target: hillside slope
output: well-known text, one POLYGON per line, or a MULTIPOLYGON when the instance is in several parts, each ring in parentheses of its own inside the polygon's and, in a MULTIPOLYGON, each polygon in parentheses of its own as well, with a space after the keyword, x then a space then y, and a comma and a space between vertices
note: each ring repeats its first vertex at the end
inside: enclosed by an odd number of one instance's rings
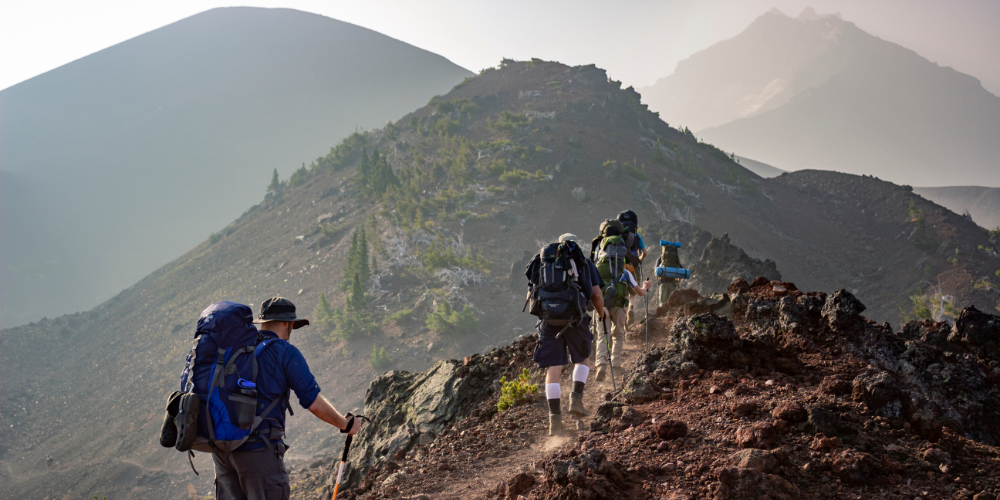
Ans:
POLYGON ((956 213, 961 214, 968 213, 977 224, 986 229, 993 229, 1000 228, 1000 188, 989 188, 977 186, 949 186, 947 187, 914 188, 915 193, 956 213))
MULTIPOLYGON (((984 231, 967 220, 912 194, 909 189, 867 177, 807 170, 762 180, 716 149, 670 127, 641 105, 636 92, 608 79, 604 70, 534 60, 526 62, 505 61, 385 128, 350 136, 327 155, 300 169, 215 236, 88 313, 69 315, 0 332, 0 393, 12 395, 0 401, 0 487, 5 497, 107 494, 127 498, 185 497, 189 480, 197 493, 211 488, 205 474, 195 479, 181 455, 155 443, 164 397, 174 388, 198 313, 212 301, 234 300, 255 305, 276 293, 290 298, 310 317, 322 292, 336 308, 346 303, 340 288, 356 231, 365 230, 374 262, 366 286, 369 306, 350 317, 371 316, 372 332, 351 337, 311 326, 294 334, 327 397, 343 410, 362 406, 365 388, 386 367, 422 372, 440 359, 457 359, 530 332, 534 323, 522 310, 524 259, 565 231, 589 240, 601 221, 628 207, 636 210, 650 244, 659 238, 691 235, 682 256, 690 266, 711 242, 730 241, 801 287, 831 291, 846 286, 869 304, 870 317, 896 322, 901 309, 913 310, 912 295, 937 278, 956 305, 992 310, 998 299, 992 284, 973 287, 969 280, 991 275, 998 260, 976 247, 997 248, 984 231), (63 422, 71 414, 76 421, 107 422, 83 432, 63 422), (466 308, 477 321, 469 328, 448 313, 466 308), (384 348, 389 364, 368 363, 368 353, 384 348)), ((340 437, 309 415, 290 418, 290 459, 301 462, 335 453, 340 437)), ((207 457, 198 457, 197 468, 210 468, 207 457)), ((349 273, 361 272, 355 256, 349 273)))
POLYGON ((24 177, 36 206, 23 206, 10 199, 0 200, 0 212, 17 214, 19 224, 0 226, 5 240, 0 282, 0 325, 6 326, 91 308, 171 260, 233 220, 263 192, 274 168, 286 176, 303 162, 327 152, 331 144, 359 128, 378 127, 423 104, 472 74, 439 56, 360 27, 312 14, 286 9, 222 8, 201 13, 119 44, 0 91, 0 169, 24 177), (50 245, 39 242, 49 235, 58 235, 50 245))
POLYGON ((835 16, 801 16, 795 20, 773 10, 754 21, 743 33, 697 54, 678 65, 676 72, 643 92, 649 104, 669 122, 691 127, 704 140, 782 169, 821 169, 871 175, 901 184, 932 186, 962 184, 1000 187, 996 160, 1000 147, 1000 98, 986 91, 975 78, 935 64, 908 49, 880 39, 835 16))

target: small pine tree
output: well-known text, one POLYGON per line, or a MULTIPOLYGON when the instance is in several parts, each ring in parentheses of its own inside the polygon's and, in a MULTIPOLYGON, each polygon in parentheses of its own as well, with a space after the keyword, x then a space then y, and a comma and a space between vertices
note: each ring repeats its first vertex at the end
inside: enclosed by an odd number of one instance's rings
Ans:
POLYGON ((362 311, 367 308, 367 299, 359 275, 355 274, 352 281, 351 292, 345 301, 345 305, 349 313, 352 313, 362 311))
POLYGON ((276 167, 273 171, 272 178, 268 187, 268 191, 279 192, 281 188, 281 184, 277 170, 276 171, 276 167))
POLYGON ((321 330, 326 330, 332 327, 334 312, 330 304, 325 297, 325 293, 321 293, 318 303, 313 312, 313 321, 321 330))
POLYGON ((355 275, 358 275, 363 285, 366 284, 371 275, 370 261, 368 244, 363 226, 357 228, 352 235, 350 248, 348 251, 347 262, 343 272, 343 277, 339 288, 345 292, 349 290, 355 275))

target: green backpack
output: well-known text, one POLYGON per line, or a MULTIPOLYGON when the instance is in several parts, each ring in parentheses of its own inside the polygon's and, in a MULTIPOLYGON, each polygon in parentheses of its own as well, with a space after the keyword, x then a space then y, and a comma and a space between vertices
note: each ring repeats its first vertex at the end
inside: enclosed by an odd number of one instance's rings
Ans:
POLYGON ((625 270, 626 260, 629 251, 620 235, 604 237, 598 244, 596 254, 597 259, 595 263, 601 276, 605 283, 604 292, 606 306, 609 302, 611 307, 624 307, 628 306, 629 288, 627 282, 622 278, 625 270))

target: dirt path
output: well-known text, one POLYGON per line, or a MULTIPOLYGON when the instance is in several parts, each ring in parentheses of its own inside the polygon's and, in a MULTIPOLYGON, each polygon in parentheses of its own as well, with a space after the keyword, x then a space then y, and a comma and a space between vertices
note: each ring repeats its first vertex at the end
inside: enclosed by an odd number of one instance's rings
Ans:
MULTIPOLYGON (((400 467, 393 475, 397 477, 373 486, 362 498, 447 499, 496 498, 502 483, 519 472, 536 473, 535 464, 561 448, 575 446, 578 437, 590 427, 594 412, 612 390, 611 376, 600 382, 594 382, 592 369, 589 382, 584 392, 585 406, 593 414, 580 420, 568 414, 568 397, 563 398, 564 423, 572 432, 566 437, 548 437, 548 412, 543 394, 538 396, 535 402, 508 410, 484 421, 473 417, 457 424, 447 434, 440 437, 426 449, 397 462, 400 467)), ((644 346, 630 340, 626 348, 625 365, 632 361, 644 346)), ((570 372, 565 369, 561 380, 565 396, 572 385, 570 372)), ((615 371, 616 381, 620 386, 626 369, 615 371)))

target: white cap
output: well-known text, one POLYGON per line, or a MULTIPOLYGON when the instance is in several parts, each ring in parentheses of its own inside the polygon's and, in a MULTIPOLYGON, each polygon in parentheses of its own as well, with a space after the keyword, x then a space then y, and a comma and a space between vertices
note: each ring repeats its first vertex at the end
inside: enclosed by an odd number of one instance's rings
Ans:
POLYGON ((569 233, 565 233, 558 237, 558 242, 562 243, 567 241, 571 241, 576 242, 577 238, 575 234, 569 233))

